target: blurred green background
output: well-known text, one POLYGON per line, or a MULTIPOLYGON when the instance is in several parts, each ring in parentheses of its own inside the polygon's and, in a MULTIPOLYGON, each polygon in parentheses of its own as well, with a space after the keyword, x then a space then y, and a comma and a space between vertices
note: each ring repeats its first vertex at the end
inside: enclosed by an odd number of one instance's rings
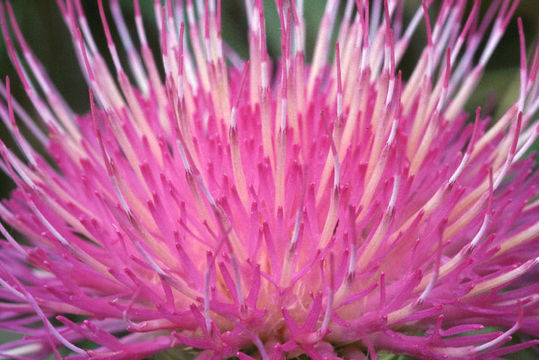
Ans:
MULTIPOLYGON (((88 90, 81 74, 68 32, 58 10, 55 0, 11 0, 12 4, 23 33, 27 41, 43 65, 61 93, 76 112, 83 113, 88 111, 88 90)), ((535 44, 539 31, 539 0, 522 0, 500 44, 493 55, 481 83, 468 102, 468 109, 472 109, 495 96, 496 102, 494 113, 498 114, 509 106, 518 96, 518 76, 519 50, 516 17, 522 17, 524 25, 528 50, 535 44)), ((224 40, 244 58, 248 53, 246 32, 247 28, 243 4, 245 0, 223 0, 222 19, 224 40)), ((35 111, 25 95, 19 80, 8 58, 4 42, 0 40, 0 72, 3 82, 8 75, 12 80, 12 88, 15 97, 31 115, 36 118, 35 111)), ((307 24, 307 56, 311 54, 319 23, 326 1, 322 0, 305 0, 305 13, 307 24)), ((96 0, 82 1, 93 34, 107 61, 112 65, 107 51, 96 0)), ((279 51, 279 22, 272 0, 264 0, 265 5, 268 34, 268 46, 272 55, 277 55, 279 51)), ((401 66, 405 77, 409 74, 426 42, 423 23, 421 23, 401 66)), ((140 0, 148 37, 157 54, 157 34, 154 24, 153 0, 140 0)), ((135 38, 132 0, 119 0, 134 40, 135 38)), ((0 198, 6 197, 14 186, 4 175, 0 173, 0 198)), ((417 0, 407 0, 405 13, 408 18, 421 3, 417 0)), ((14 150, 14 145, 4 126, 0 123, 0 137, 14 150)), ((533 353, 524 353, 514 358, 525 359, 535 358, 533 353)), ((10 334, 0 333, 0 343, 8 340, 10 334)), ((491 2, 487 0, 482 7, 484 8, 491 2)), ((104 0, 105 8, 108 9, 108 1, 104 0)), ((113 29, 113 35, 117 41, 117 34, 113 29)), ((441 2, 434 0, 434 7, 441 2)), ((114 24, 109 15, 109 24, 114 24)))

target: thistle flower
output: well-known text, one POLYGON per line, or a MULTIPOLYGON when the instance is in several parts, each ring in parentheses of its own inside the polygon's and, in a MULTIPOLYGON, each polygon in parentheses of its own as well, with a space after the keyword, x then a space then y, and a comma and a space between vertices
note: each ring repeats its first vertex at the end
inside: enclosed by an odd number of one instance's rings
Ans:
POLYGON ((73 359, 140 359, 166 350, 193 353, 200 358, 281 359, 305 355, 314 359, 376 359, 379 349, 426 359, 493 359, 538 343, 536 339, 505 345, 515 331, 532 338, 539 335, 539 285, 535 282, 539 257, 539 205, 533 159, 524 156, 539 134, 539 120, 535 118, 539 104, 539 44, 527 60, 522 23, 518 22, 521 44, 520 91, 517 101, 494 123, 479 107, 473 116, 462 110, 518 5, 515 0, 494 1, 480 17, 478 0, 468 12, 466 1, 443 0, 435 12, 426 0, 409 21, 402 21, 403 0, 346 1, 342 22, 335 26, 340 1, 327 0, 312 61, 305 61, 304 0, 276 0, 281 30, 281 59, 269 59, 262 0, 245 1, 249 30, 249 61, 240 60, 221 39, 220 1, 155 1, 156 25, 160 35, 161 59, 154 58, 147 42, 138 0, 134 1, 137 42, 131 38, 117 0, 111 0, 111 13, 122 44, 114 42, 102 2, 98 1, 109 54, 99 53, 79 0, 57 0, 89 89, 90 114, 77 115, 64 101, 23 38, 9 2, 0 6, 2 31, 11 60, 47 134, 41 130, 11 96, 9 78, 1 87, 0 116, 17 142, 19 153, 0 143, 1 168, 17 185, 10 198, 0 204, 0 233, 0 327, 26 337, 0 346, 0 357, 13 359, 60 357, 58 348, 67 347, 73 359), (398 66, 415 31, 424 23, 428 41, 409 79, 404 81, 398 66), (20 134, 19 121, 30 129, 32 141, 20 134), (47 150, 46 156, 35 151, 31 141, 41 143, 47 150), (123 68, 118 52, 125 52, 129 65, 123 68), (338 34, 334 52, 331 39, 334 28, 338 34), (113 69, 104 61, 110 55, 113 69))

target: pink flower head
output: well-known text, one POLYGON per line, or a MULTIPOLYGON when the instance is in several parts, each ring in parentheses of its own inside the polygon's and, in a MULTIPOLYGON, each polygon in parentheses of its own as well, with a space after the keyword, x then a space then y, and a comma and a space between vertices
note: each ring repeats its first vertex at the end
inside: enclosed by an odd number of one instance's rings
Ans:
POLYGON ((110 0, 113 28, 98 0, 108 48, 106 55, 97 48, 79 0, 57 0, 72 38, 74 49, 89 88, 90 114, 78 115, 68 107, 23 38, 9 2, 0 5, 1 28, 11 60, 43 126, 39 128, 11 96, 9 79, 1 87, 0 116, 16 141, 20 152, 0 144, 0 169, 16 183, 16 190, 0 206, 0 327, 26 336, 0 346, 0 358, 43 359, 65 346, 73 359, 140 359, 166 350, 193 353, 200 359, 240 358, 281 359, 305 355, 313 359, 376 359, 379 349, 426 359, 493 359, 538 343, 535 339, 506 345, 512 334, 539 337, 539 290, 537 264, 539 260, 539 204, 534 160, 524 156, 539 134, 539 45, 527 61, 522 22, 518 22, 521 42, 520 92, 517 100, 495 123, 479 107, 473 116, 462 110, 518 5, 516 0, 494 0, 480 16, 478 0, 468 12, 466 0, 442 0, 436 10, 425 0, 410 20, 403 20, 403 0, 343 1, 343 19, 336 25, 340 0, 327 0, 312 60, 305 61, 304 0, 276 0, 281 32, 281 57, 277 60, 268 57, 263 0, 245 1, 249 32, 249 61, 240 60, 221 40, 220 1, 155 1, 155 15, 162 57, 155 60, 147 42, 138 0, 134 0, 137 40, 131 38, 117 0, 110 0), (417 27, 425 27, 428 41, 409 79, 404 81, 398 66, 417 27), (32 134, 27 140, 17 128, 22 121, 32 134), (47 148, 46 156, 32 148, 37 141, 47 148), (120 42, 113 42, 111 31, 118 31, 120 42), (335 29, 338 38, 334 47, 330 40, 335 29), (129 59, 123 67, 119 52, 129 59), (115 68, 106 67, 110 56, 115 68))

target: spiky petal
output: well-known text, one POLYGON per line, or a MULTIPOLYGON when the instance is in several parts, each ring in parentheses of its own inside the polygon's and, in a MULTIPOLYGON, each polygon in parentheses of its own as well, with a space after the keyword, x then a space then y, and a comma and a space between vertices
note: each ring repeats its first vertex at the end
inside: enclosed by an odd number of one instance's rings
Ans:
POLYGON ((26 239, 18 243, 1 223, 0 280, 0 327, 27 335, 24 339, 0 346, 1 357, 44 357, 63 345, 73 352, 72 358, 135 359, 173 348, 196 350, 200 359, 228 357, 274 359, 305 354, 313 358, 354 358, 383 349, 427 359, 495 357, 535 344, 535 340, 512 346, 500 347, 516 332, 539 337, 539 285, 532 281, 539 259, 539 208, 533 159, 523 157, 539 134, 539 121, 534 117, 539 106, 539 46, 527 62, 521 21, 521 86, 518 100, 489 128, 490 120, 478 107, 473 123, 463 109, 514 12, 517 1, 495 1, 480 20, 478 1, 468 14, 465 1, 444 0, 434 22, 427 1, 407 24, 402 21, 402 1, 346 1, 332 64, 328 59, 340 1, 327 0, 311 65, 305 64, 304 0, 276 1, 281 27, 281 59, 269 59, 262 0, 246 1, 250 61, 241 62, 221 40, 220 1, 154 1, 162 57, 156 62, 147 42, 138 0, 134 1, 138 45, 133 44, 117 0, 111 0, 112 15, 123 49, 114 42, 102 2, 98 2, 109 54, 99 52, 79 0, 57 1, 73 40, 74 49, 89 87, 90 114, 77 115, 62 98, 21 35, 9 2, 0 6, 3 33, 11 59, 48 135, 44 135, 11 97, 9 79, 1 87, 0 115, 21 148, 22 158, 0 143, 1 167, 18 187, 0 206, 0 218, 26 239), (404 81, 398 65, 423 18, 428 41, 409 80, 404 81), (47 148, 54 166, 33 148, 18 130, 18 117, 47 148), (83 338, 98 344, 92 351, 81 346, 83 338), (125 51, 130 67, 123 68, 118 52, 125 51), (111 56, 115 68, 108 69, 104 56, 111 56), (476 332, 491 326, 502 331, 476 332), (165 79, 159 77, 158 66, 163 67, 165 79))

